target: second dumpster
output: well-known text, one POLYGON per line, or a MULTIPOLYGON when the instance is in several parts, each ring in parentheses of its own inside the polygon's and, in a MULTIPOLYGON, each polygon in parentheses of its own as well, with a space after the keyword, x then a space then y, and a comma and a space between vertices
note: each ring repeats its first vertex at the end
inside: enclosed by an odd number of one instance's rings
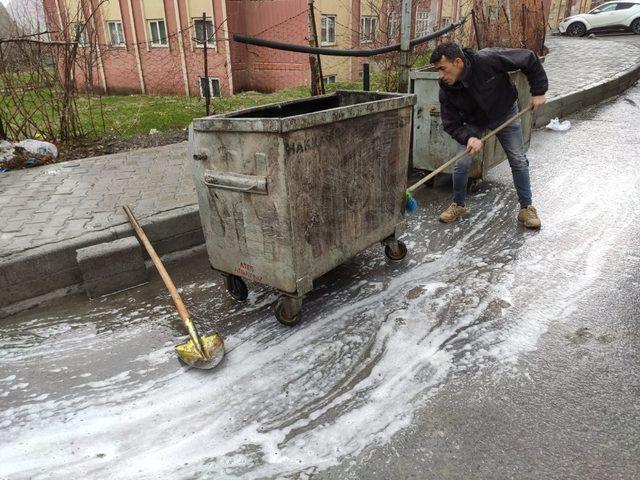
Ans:
POLYGON ((189 149, 208 255, 212 267, 224 275, 227 289, 238 301, 248 298, 245 279, 271 286, 282 293, 274 311, 280 322, 291 326, 299 321, 303 296, 310 291, 314 280, 374 244, 381 241, 390 260, 401 260, 406 254, 406 246, 396 239, 402 229, 414 95, 365 92, 339 91, 334 94, 252 108, 233 113, 195 119, 190 126, 189 149))
MULTIPOLYGON (((457 153, 457 142, 444 132, 440 113, 438 72, 434 67, 428 66, 410 71, 410 89, 417 95, 417 103, 414 110, 413 155, 413 167, 430 172, 438 168, 457 153)), ((470 175, 470 186, 474 186, 478 181, 484 179, 488 171, 506 159, 506 154, 496 137, 492 137, 485 142, 481 152, 474 156, 471 164, 470 175)), ((521 110, 529 105, 531 98, 529 87, 526 77, 520 70, 509 73, 512 82, 516 87, 518 94, 518 109, 521 110)), ((533 115, 530 111, 522 117, 523 134, 526 151, 529 147, 533 123, 533 115)), ((450 167, 444 171, 450 174, 454 167, 450 167)))

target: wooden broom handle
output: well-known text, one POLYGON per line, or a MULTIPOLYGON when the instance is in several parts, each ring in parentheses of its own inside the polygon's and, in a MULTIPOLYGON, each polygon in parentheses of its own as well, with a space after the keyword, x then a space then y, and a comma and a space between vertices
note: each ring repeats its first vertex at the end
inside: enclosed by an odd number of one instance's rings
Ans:
MULTIPOLYGON (((467 149, 460 152, 448 161, 426 176, 408 188, 408 191, 412 193, 424 184, 468 153, 468 149, 467 149)), ((490 132, 480 139, 483 143, 490 138, 513 122, 521 117, 531 109, 531 106, 525 108, 521 111, 490 132)))
POLYGON ((185 324, 190 323, 189 315, 185 306, 177 290, 168 273, 164 267, 160 259, 132 212, 128 206, 122 206, 134 229, 136 234, 142 243, 158 271, 168 290, 171 296, 180 316, 185 323, 185 324))

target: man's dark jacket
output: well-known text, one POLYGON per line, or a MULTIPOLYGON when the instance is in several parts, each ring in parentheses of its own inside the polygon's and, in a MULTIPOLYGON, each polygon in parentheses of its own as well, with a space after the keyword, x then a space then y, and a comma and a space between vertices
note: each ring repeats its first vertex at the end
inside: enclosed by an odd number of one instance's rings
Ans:
POLYGON ((466 124, 486 129, 489 124, 501 119, 509 112, 517 98, 517 91, 508 74, 509 71, 521 70, 527 77, 532 95, 543 95, 548 89, 548 79, 540 61, 532 51, 524 49, 489 48, 476 51, 463 48, 465 66, 461 80, 451 87, 440 80, 439 99, 444 130, 458 142, 466 146, 469 138, 476 135, 466 124))

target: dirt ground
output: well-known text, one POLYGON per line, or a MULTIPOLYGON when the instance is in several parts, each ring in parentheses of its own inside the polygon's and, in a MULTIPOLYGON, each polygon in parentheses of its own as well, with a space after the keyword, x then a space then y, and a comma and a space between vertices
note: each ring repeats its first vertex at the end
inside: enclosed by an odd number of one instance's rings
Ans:
POLYGON ((85 139, 58 145, 59 151, 58 162, 98 156, 132 150, 166 145, 186 141, 188 136, 187 130, 175 130, 177 131, 160 132, 150 135, 142 135, 121 139, 116 138, 92 139, 85 139))

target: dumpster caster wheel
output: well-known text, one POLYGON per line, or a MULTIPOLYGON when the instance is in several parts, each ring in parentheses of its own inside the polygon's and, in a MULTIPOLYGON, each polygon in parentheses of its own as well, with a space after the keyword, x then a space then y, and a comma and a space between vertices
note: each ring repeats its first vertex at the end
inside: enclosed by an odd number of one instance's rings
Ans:
POLYGON ((245 301, 248 297, 248 290, 246 284, 243 279, 237 276, 233 275, 225 275, 225 284, 226 288, 230 294, 233 298, 239 301, 245 301))
POLYGON ((385 246, 385 254, 390 260, 395 261, 400 261, 405 258, 407 252, 407 248, 405 244, 401 241, 398 240, 390 243, 385 246))
POLYGON ((293 326, 299 323, 301 318, 300 314, 302 303, 302 298, 284 297, 278 298, 275 308, 275 314, 278 321, 282 324, 288 326, 293 326))
MULTIPOLYGON (((425 187, 434 187, 435 183, 435 177, 429 180, 425 183, 425 187)), ((431 174, 432 172, 432 170, 425 170, 424 172, 424 176, 427 176, 431 174)))
POLYGON ((467 188, 468 193, 473 194, 478 192, 480 188, 482 180, 479 178, 475 178, 477 179, 469 179, 468 183, 467 188))

